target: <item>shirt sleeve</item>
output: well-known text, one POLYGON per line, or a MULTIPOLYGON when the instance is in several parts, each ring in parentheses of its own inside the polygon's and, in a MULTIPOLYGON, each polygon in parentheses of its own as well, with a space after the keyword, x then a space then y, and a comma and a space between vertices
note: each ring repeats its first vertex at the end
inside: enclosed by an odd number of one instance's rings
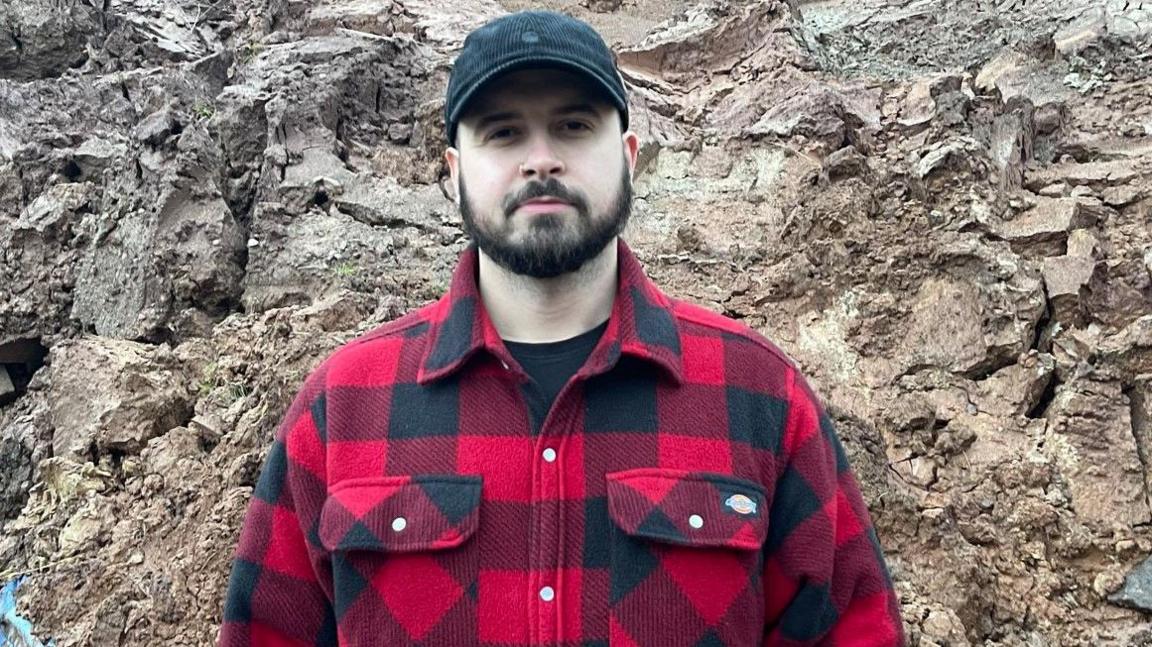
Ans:
POLYGON ((335 618, 331 601, 331 564, 320 543, 317 528, 327 489, 324 480, 325 402, 322 367, 310 375, 279 426, 262 468, 242 525, 238 546, 235 550, 218 641, 218 647, 273 647, 337 645, 335 618))
POLYGON ((766 616, 765 647, 821 646, 830 647, 889 647, 905 645, 899 604, 873 525, 844 451, 827 414, 803 377, 793 368, 789 381, 789 406, 777 459, 776 483, 769 518, 769 535, 764 548, 764 585, 766 593, 766 616))

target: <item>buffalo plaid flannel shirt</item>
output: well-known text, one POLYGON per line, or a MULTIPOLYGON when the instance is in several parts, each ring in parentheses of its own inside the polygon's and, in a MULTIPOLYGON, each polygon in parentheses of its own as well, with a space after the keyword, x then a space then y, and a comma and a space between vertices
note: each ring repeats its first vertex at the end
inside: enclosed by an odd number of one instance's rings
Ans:
POLYGON ((794 365, 775 346, 739 323, 661 294, 621 240, 618 289, 607 329, 585 363, 558 395, 545 420, 533 420, 524 389, 529 379, 505 348, 478 297, 475 248, 465 251, 445 297, 343 346, 310 375, 279 428, 250 502, 233 564, 219 645, 230 647, 253 645, 668 647, 783 645, 897 645, 903 642, 898 602, 864 502, 829 419, 794 365))

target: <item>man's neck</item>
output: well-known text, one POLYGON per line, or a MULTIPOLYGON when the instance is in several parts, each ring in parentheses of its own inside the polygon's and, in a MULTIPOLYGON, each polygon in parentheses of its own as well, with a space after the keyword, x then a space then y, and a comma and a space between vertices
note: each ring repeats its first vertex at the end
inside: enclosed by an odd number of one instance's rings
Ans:
POLYGON ((479 257, 479 291, 485 307, 501 338, 511 341, 540 343, 564 340, 586 332, 607 320, 610 315, 617 288, 617 247, 615 239, 598 255, 576 272, 548 279, 538 279, 514 274, 499 266, 481 250, 479 257))

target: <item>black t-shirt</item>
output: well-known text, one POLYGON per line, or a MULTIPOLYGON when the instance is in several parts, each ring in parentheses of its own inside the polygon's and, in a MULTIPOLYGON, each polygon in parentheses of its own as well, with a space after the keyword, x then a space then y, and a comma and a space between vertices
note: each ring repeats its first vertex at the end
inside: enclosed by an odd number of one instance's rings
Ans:
POLYGON ((606 321, 587 332, 565 340, 543 343, 532 343, 505 341, 505 345, 511 354, 533 380, 535 384, 528 384, 525 389, 533 417, 533 426, 538 432, 557 395, 570 378, 579 370, 595 347, 607 326, 606 321))

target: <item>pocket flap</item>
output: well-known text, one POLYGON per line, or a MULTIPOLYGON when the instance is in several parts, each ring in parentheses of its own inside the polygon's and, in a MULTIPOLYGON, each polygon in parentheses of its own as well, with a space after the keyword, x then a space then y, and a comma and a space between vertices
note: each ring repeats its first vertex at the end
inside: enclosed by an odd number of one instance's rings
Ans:
POLYGON ((478 476, 438 475, 417 475, 354 479, 338 483, 330 490, 321 512, 318 532, 322 544, 330 551, 366 550, 401 552, 437 550, 458 546, 474 534, 478 524, 482 478, 478 476))
POLYGON ((765 494, 762 487, 754 482, 722 474, 654 468, 645 468, 611 473, 606 476, 609 514, 619 528, 630 535, 678 545, 724 547, 743 550, 758 550, 766 538, 768 526, 765 494))

